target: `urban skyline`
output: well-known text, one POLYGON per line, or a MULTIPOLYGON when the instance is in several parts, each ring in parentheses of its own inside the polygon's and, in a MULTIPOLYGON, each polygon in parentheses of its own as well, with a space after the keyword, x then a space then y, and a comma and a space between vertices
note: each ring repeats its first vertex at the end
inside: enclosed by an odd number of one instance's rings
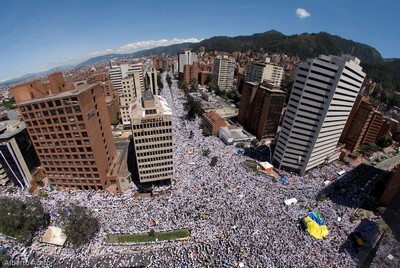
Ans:
POLYGON ((284 1, 274 5, 269 1, 255 1, 250 5, 237 1, 221 1, 217 3, 210 1, 204 1, 200 4, 194 1, 175 1, 166 5, 158 1, 146 2, 120 2, 116 5, 110 5, 105 1, 96 1, 96 5, 89 1, 63 1, 55 3, 44 1, 1 1, 0 7, 3 12, 0 21, 0 33, 3 37, 0 43, 0 61, 8 64, 0 67, 0 81, 11 79, 25 74, 47 70, 59 66, 79 63, 91 57, 109 53, 117 53, 132 52, 148 48, 184 42, 195 42, 215 36, 228 36, 247 35, 274 29, 289 35, 316 32, 326 32, 373 46, 386 58, 398 57, 396 44, 398 43, 399 22, 395 12, 400 6, 397 1, 387 1, 384 6, 372 1, 359 3, 350 3, 343 1, 333 3, 317 1, 284 1), (135 16, 123 16, 122 10, 131 10, 135 16), (238 23, 237 19, 247 13, 252 15, 238 23), (150 20, 147 15, 151 9, 152 15, 150 20), (203 6, 215 8, 201 10, 203 6), (217 12, 222 7, 225 12, 217 12), (154 10, 153 5, 160 7, 154 10), (375 14, 386 14, 379 17, 375 14), (183 26, 180 21, 185 21, 183 26))
POLYGON ((396 54, 399 25, 387 26, 396 23, 399 4, 391 0, 384 5, 376 3, 310 0, 255 1, 223 0, 152 2, 89 0, 82 1, 4 0, 0 5, 5 14, 0 19, 0 79, 30 69, 49 68, 109 53, 131 52, 152 47, 221 36, 193 46, 179 46, 179 51, 157 49, 144 57, 102 57, 104 61, 64 69, 29 81, 1 83, 0 105, 0 266, 96 267, 303 267, 400 267, 400 78, 397 72, 400 59, 383 61, 379 51, 386 57, 396 54))

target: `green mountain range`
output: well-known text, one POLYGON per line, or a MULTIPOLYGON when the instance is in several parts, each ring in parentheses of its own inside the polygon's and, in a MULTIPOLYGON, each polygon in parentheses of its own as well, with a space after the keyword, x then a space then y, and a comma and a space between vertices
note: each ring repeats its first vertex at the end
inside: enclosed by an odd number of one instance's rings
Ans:
POLYGON ((337 55, 343 53, 355 55, 362 61, 369 62, 382 62, 383 59, 380 53, 373 47, 350 40, 345 39, 335 35, 331 35, 323 32, 319 33, 292 35, 288 36, 274 30, 263 33, 260 33, 249 36, 241 36, 233 37, 219 36, 204 40, 196 44, 191 48, 196 49, 203 45, 208 52, 214 50, 230 52, 237 51, 244 51, 251 50, 257 52, 262 51, 266 53, 284 53, 290 55, 296 55, 303 59, 311 57, 316 57, 321 54, 328 54, 337 55))
POLYGON ((203 40, 198 43, 186 43, 154 48, 127 54, 109 54, 91 58, 77 65, 77 67, 95 64, 101 62, 106 62, 112 59, 130 59, 164 54, 165 55, 177 54, 185 49, 190 49, 197 52, 202 46, 207 51, 222 51, 226 52, 243 51, 248 51, 268 53, 283 53, 293 56, 298 56, 303 60, 323 54, 341 55, 342 53, 351 54, 357 57, 361 60, 361 64, 366 72, 368 77, 381 84, 385 88, 391 88, 400 91, 400 59, 383 59, 380 53, 374 48, 368 45, 357 42, 323 32, 317 33, 307 33, 291 35, 286 35, 274 30, 261 33, 257 33, 252 35, 231 37, 223 36, 218 36, 203 40))

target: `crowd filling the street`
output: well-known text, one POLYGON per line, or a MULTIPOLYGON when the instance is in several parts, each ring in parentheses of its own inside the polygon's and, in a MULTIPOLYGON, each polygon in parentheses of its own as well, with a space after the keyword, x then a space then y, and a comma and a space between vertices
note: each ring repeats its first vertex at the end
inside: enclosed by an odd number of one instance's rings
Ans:
MULTIPOLYGON (((350 171, 350 167, 333 163, 315 168, 303 177, 282 171, 280 175, 287 178, 285 182, 275 181, 245 168, 243 164, 249 156, 237 154, 238 148, 225 145, 217 136, 203 136, 200 117, 189 121, 183 108, 186 98, 174 79, 170 89, 165 81, 167 73, 163 73, 164 88, 160 93, 168 102, 173 112, 174 162, 174 178, 170 185, 156 186, 153 198, 136 198, 137 185, 133 183, 122 194, 103 191, 48 191, 48 196, 40 200, 47 213, 74 204, 88 208, 100 222, 100 229, 90 241, 78 249, 48 245, 39 241, 43 233, 37 234, 31 246, 27 247, 7 237, 0 237, 13 262, 40 261, 50 267, 124 267, 128 266, 173 267, 356 267, 356 250, 351 246, 345 246, 350 234, 356 230, 372 243, 379 238, 375 230, 376 219, 372 219, 361 227, 349 220, 353 211, 362 204, 369 185, 355 185, 333 199, 318 200, 318 195, 323 192, 334 195, 334 187, 324 184, 329 180, 333 185, 339 178, 342 184, 358 178, 364 170, 338 175, 338 171, 350 171), (153 229, 157 232, 174 230, 188 228, 191 235, 189 239, 163 242, 114 244, 106 242, 106 235, 146 233, 153 229), (301 228, 298 220, 315 210, 324 217, 329 233, 324 239, 316 240, 301 228), (285 205, 284 200, 295 197, 298 203, 285 205), (213 157, 218 157, 215 166, 210 164, 213 157), (204 154, 204 150, 209 150, 209 155, 204 154)), ((2 188, 1 197, 10 197, 24 200, 31 195, 23 190, 2 188)), ((59 224, 57 217, 51 217, 51 225, 55 226, 59 224)))

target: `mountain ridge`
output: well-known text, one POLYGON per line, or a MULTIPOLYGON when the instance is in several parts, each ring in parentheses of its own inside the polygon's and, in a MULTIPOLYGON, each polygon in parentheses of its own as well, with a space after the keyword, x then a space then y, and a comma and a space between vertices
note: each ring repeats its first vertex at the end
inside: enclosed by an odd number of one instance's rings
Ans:
MULTIPOLYGON (((303 60, 312 57, 316 57, 321 54, 329 54, 338 55, 344 53, 348 54, 354 52, 351 54, 361 59, 361 64, 367 71, 371 71, 375 75, 369 76, 373 79, 388 85, 400 86, 400 75, 391 72, 399 70, 397 66, 400 59, 396 58, 384 59, 379 52, 371 46, 324 32, 314 33, 306 33, 290 35, 286 35, 276 30, 270 30, 265 32, 231 37, 227 36, 215 36, 201 41, 197 43, 184 43, 158 47, 138 51, 133 53, 115 54, 107 54, 91 58, 74 66, 81 67, 111 60, 112 59, 130 59, 148 56, 165 54, 169 55, 178 53, 184 49, 190 49, 193 51, 199 51, 200 47, 205 47, 206 51, 214 51, 214 50, 227 52, 252 50, 256 52, 273 53, 284 53, 289 55, 298 56, 303 60), (385 82, 379 75, 383 74, 387 71, 384 79, 390 79, 395 78, 396 82, 385 82)), ((6 81, 3 81, 0 85, 6 85, 11 83, 8 81, 21 81, 24 79, 18 78, 6 81)), ((37 77, 43 74, 43 72, 37 74, 37 77)), ((61 70, 61 66, 56 69, 61 70)), ((30 78, 34 78, 34 73, 30 78)), ((50 70, 45 72, 47 74, 50 70)))

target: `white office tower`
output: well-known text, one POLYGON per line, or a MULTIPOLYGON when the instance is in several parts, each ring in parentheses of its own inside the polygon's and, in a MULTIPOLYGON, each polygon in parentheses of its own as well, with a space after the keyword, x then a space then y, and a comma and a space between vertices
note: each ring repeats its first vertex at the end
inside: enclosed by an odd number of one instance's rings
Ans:
POLYGON ((137 95, 135 84, 135 80, 137 81, 137 77, 135 79, 135 76, 137 76, 137 73, 132 73, 134 74, 128 74, 125 78, 121 80, 123 89, 119 91, 120 112, 120 116, 122 120, 123 125, 127 127, 131 125, 130 116, 130 105, 134 97, 137 97, 138 93, 137 95))
POLYGON ((120 115, 122 122, 125 127, 130 127, 131 124, 130 119, 130 104, 134 98, 140 98, 142 93, 145 89, 144 77, 143 72, 143 66, 141 63, 135 64, 116 64, 115 62, 111 61, 109 73, 110 80, 112 81, 113 87, 114 90, 118 91, 119 97, 120 111, 120 115))
POLYGON ((280 86, 284 74, 284 70, 282 67, 270 64, 268 64, 265 62, 252 61, 246 68, 245 79, 246 82, 254 82, 261 83, 264 81, 266 81, 275 86, 280 86))
POLYGON ((155 68, 151 67, 147 72, 146 70, 146 89, 151 91, 153 95, 158 95, 158 90, 157 75, 157 71, 155 68))
POLYGON ((234 60, 230 60, 227 56, 221 57, 220 56, 214 59, 213 78, 213 84, 214 86, 218 86, 220 90, 229 91, 232 89, 233 85, 234 75, 236 65, 234 60))
POLYGON ((143 66, 141 63, 135 64, 117 64, 111 60, 110 65, 109 76, 111 81, 112 81, 113 86, 113 90, 119 91, 120 93, 123 88, 122 83, 122 79, 126 78, 129 74, 137 73, 138 77, 138 84, 134 85, 137 86, 140 91, 144 91, 145 89, 143 74, 143 66))
POLYGON ((331 162, 339 156, 334 154, 340 136, 365 77, 358 59, 349 55, 335 56, 320 55, 318 59, 310 59, 298 66, 294 83, 273 158, 273 164, 277 168, 298 173, 302 176, 307 171, 321 164, 331 162))
POLYGON ((178 63, 179 72, 182 73, 184 72, 184 65, 189 64, 187 65, 192 65, 193 63, 198 61, 198 58, 196 53, 192 53, 191 51, 185 51, 185 53, 183 54, 179 54, 179 58, 178 63))
POLYGON ((115 91, 116 91, 120 92, 122 89, 122 72, 121 67, 120 65, 116 65, 115 62, 111 61, 110 64, 109 74, 109 78, 112 82, 114 92, 115 91))
POLYGON ((136 73, 137 75, 136 85, 137 91, 139 88, 141 92, 145 91, 145 86, 143 70, 143 64, 141 63, 138 63, 134 64, 130 64, 128 65, 127 74, 132 74, 136 73))

